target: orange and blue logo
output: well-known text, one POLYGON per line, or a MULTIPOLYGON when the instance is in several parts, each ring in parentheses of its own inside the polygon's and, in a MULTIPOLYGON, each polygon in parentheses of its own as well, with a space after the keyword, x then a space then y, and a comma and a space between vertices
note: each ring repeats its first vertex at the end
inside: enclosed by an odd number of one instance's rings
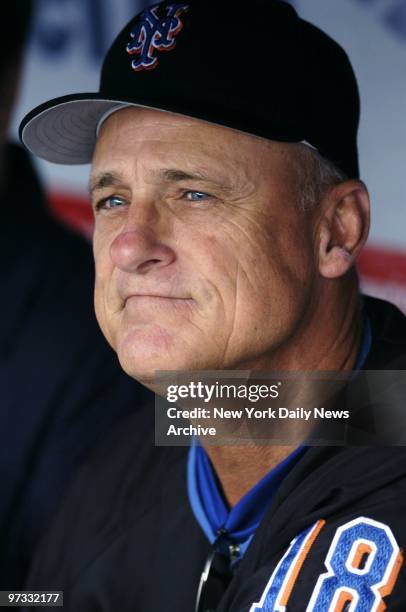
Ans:
MULTIPOLYGON (((358 517, 337 528, 324 562, 326 571, 318 576, 309 602, 305 612, 356 612, 381 612, 387 608, 384 599, 391 594, 397 580, 404 558, 390 527, 385 524, 366 517, 358 517)), ((292 540, 289 547, 277 565, 266 586, 259 601, 252 604, 249 612, 287 612, 289 600, 307 556, 316 539, 326 523, 323 519, 310 526, 292 540)))
POLYGON ((157 67, 158 63, 158 59, 154 53, 158 51, 171 51, 176 45, 176 37, 183 28, 183 24, 181 20, 181 15, 188 10, 189 6, 185 4, 176 3, 165 6, 166 15, 159 16, 160 4, 156 5, 147 9, 142 12, 130 34, 132 40, 127 45, 126 50, 129 55, 138 55, 132 60, 131 64, 133 71, 151 70, 157 67))

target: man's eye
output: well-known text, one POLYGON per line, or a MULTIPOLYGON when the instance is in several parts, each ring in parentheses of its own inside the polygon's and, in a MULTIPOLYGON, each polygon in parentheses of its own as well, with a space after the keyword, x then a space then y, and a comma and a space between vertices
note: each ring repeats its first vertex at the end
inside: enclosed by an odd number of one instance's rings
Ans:
POLYGON ((108 210, 117 208, 125 204, 125 200, 122 198, 115 196, 109 196, 111 197, 104 198, 97 203, 96 206, 96 210, 102 210, 100 209, 108 210))
POLYGON ((194 191, 186 191, 184 195, 188 200, 196 202, 198 201, 202 201, 208 199, 213 196, 204 192, 194 191))

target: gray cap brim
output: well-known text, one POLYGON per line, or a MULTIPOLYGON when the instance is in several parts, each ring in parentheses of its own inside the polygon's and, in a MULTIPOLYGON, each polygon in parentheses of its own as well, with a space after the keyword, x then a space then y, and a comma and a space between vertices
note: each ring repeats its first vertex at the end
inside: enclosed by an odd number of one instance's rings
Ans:
MULTIPOLYGON (((74 165, 91 163, 98 133, 98 128, 104 120, 113 112, 129 106, 194 117, 193 113, 180 113, 174 110, 153 104, 145 104, 123 100, 115 100, 104 98, 97 92, 87 94, 75 94, 54 99, 47 102, 35 108, 23 118, 19 130, 20 141, 30 152, 47 161, 59 164, 74 165)), ((301 143, 315 149, 313 145, 302 139, 301 143)), ((222 123, 207 121, 215 125, 226 125, 222 123)), ((230 126, 231 129, 240 129, 230 126)))
POLYGON ((72 99, 62 98, 51 101, 37 108, 25 118, 20 128, 20 138, 22 143, 34 154, 45 160, 58 164, 86 164, 91 162, 97 136, 97 130, 100 122, 112 112, 128 106, 139 106, 122 101, 102 99, 92 99, 90 94, 88 98, 84 97, 72 99))

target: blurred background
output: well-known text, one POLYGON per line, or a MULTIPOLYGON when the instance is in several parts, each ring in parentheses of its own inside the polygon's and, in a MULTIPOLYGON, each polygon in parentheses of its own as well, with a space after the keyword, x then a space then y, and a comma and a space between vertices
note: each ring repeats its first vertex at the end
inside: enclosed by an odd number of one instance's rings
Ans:
MULTIPOLYGON (((368 248, 359 262, 364 290, 375 295, 384 295, 406 310, 406 18, 406 0, 291 0, 301 15, 327 32, 346 49, 353 64, 360 87, 362 108, 359 141, 361 173, 370 190, 373 207, 372 227, 368 248)), ((132 15, 152 2, 131 0, 37 0, 33 30, 27 52, 19 101, 15 111, 11 135, 16 138, 16 128, 23 115, 34 106, 53 97, 79 91, 92 91, 98 89, 98 76, 103 56, 115 36, 132 15)), ((67 167, 36 161, 45 185, 51 206, 56 215, 77 230, 91 236, 91 215, 86 198, 88 166, 67 167)))
MULTIPOLYGON (((32 159, 20 148, 4 141, 29 19, 31 0, 3 3, 0 27, 0 203, 3 207, 0 228, 0 265, 3 295, 0 305, 0 476, 2 487, 0 507, 0 590, 22 588, 33 556, 73 476, 96 444, 107 434, 116 422, 138 411, 139 419, 144 419, 143 405, 151 400, 146 390, 124 374, 97 326, 93 307, 94 264, 90 243, 92 217, 87 198, 88 166, 60 166, 32 159)), ((334 37, 348 51, 359 81, 362 106, 359 141, 361 173, 371 192, 373 209, 371 237, 359 263, 365 292, 384 297, 406 309, 406 0, 291 0, 301 14, 334 37)), ((60 95, 97 90, 102 58, 116 35, 133 15, 150 3, 140 0, 35 0, 33 25, 26 51, 19 95, 10 128, 11 139, 17 140, 17 127, 24 114, 40 103, 60 95)), ((235 47, 236 58, 246 50, 235 47)))

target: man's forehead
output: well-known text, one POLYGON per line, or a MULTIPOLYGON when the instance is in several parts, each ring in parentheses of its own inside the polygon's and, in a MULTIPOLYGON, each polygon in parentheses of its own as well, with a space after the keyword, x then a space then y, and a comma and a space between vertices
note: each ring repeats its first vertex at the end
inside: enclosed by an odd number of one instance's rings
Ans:
POLYGON ((210 124, 206 122, 164 112, 132 108, 120 109, 107 118, 100 130, 93 159, 91 184, 98 182, 101 174, 108 174, 109 182, 112 175, 119 175, 121 169, 132 167, 137 170, 141 169, 152 180, 180 180, 190 178, 217 181, 224 184, 231 181, 231 175, 245 176, 247 180, 252 173, 258 170, 258 163, 264 162, 267 152, 272 149, 272 142, 240 133, 234 130, 210 124))
POLYGON ((100 120, 98 127, 98 132, 102 131, 106 125, 110 126, 114 123, 115 127, 125 124, 130 124, 133 128, 137 128, 145 126, 158 127, 160 126, 175 129, 179 129, 183 126, 197 126, 201 125, 204 127, 205 122, 194 118, 165 111, 139 107, 135 106, 127 106, 113 110, 108 112, 105 117, 100 120))
POLYGON ((123 133, 129 138, 142 142, 146 140, 155 141, 163 141, 167 135, 171 143, 184 142, 196 143, 201 146, 205 144, 216 145, 223 148, 229 145, 235 146, 238 142, 240 147, 248 149, 256 148, 263 151, 272 149, 278 144, 273 141, 206 121, 170 112, 134 107, 125 107, 117 110, 107 116, 98 127, 98 142, 108 137, 123 133))
POLYGON ((296 154, 306 145, 272 141, 221 126, 168 112, 127 107, 111 114, 101 127, 93 158, 89 188, 91 194, 99 188, 117 186, 128 186, 139 182, 160 185, 190 179, 204 181, 206 188, 218 188, 228 197, 242 197, 254 192, 262 186, 266 188, 280 183, 293 187, 297 184, 298 170, 302 158, 296 154))

